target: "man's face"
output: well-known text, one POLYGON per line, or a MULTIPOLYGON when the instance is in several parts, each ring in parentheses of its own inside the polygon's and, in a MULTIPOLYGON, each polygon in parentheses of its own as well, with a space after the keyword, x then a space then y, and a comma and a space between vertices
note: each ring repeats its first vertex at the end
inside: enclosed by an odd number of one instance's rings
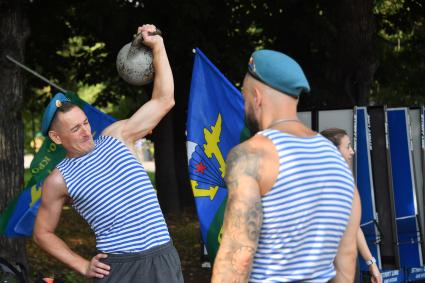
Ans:
POLYGON ((254 96, 253 91, 254 91, 252 87, 253 79, 248 75, 246 75, 243 83, 242 92, 244 98, 245 112, 247 126, 251 133, 251 134, 255 134, 256 133, 260 130, 259 123, 256 117, 254 107, 254 96))
POLYGON ((86 115, 79 107, 74 107, 67 112, 58 112, 56 117, 57 121, 52 126, 52 131, 55 132, 60 139, 60 142, 67 151, 70 158, 71 157, 78 157, 83 155, 91 151, 94 147, 94 143, 93 138, 91 134, 91 128, 86 115))

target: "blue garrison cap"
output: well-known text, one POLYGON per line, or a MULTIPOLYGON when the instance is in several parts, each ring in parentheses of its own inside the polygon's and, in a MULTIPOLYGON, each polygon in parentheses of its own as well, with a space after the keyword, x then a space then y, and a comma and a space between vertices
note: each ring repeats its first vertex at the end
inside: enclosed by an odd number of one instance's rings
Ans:
POLYGON ((297 62, 283 53, 271 50, 258 50, 253 53, 248 64, 248 72, 255 78, 267 85, 279 91, 294 97, 298 97, 303 92, 309 92, 310 88, 309 84, 305 76, 303 71, 297 62))
POLYGON ((45 109, 42 121, 42 130, 43 135, 47 136, 52 121, 55 115, 58 108, 61 107, 63 102, 70 102, 70 99, 67 97, 62 93, 57 93, 51 100, 45 109))

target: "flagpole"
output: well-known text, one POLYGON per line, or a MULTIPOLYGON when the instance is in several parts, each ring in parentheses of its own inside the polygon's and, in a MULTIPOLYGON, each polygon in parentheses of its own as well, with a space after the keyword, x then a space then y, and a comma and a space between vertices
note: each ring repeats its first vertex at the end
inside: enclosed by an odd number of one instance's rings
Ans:
POLYGON ((68 91, 52 82, 43 76, 39 74, 35 71, 31 69, 23 64, 19 62, 10 56, 6 54, 6 58, 20 67, 28 72, 42 80, 55 88, 65 93, 68 91))

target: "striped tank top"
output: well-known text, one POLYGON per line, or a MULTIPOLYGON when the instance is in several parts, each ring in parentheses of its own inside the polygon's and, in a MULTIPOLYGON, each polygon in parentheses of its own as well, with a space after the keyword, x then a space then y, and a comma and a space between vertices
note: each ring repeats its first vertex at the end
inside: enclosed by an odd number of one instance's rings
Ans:
POLYGON ((141 164, 121 141, 109 136, 101 136, 95 142, 95 147, 89 154, 76 158, 66 158, 56 166, 63 176, 70 196, 73 200, 73 205, 77 212, 88 222, 95 234, 97 249, 102 252, 115 254, 130 253, 137 253, 170 241, 170 236, 154 189, 146 172, 141 164))
POLYGON ((354 186, 352 174, 347 164, 339 152, 332 143, 321 135, 316 135, 312 137, 298 137, 275 130, 269 129, 259 133, 272 141, 277 150, 279 158, 279 172, 275 183, 271 190, 262 197, 263 219, 257 250, 254 258, 250 282, 326 282, 334 277, 336 273, 333 263, 339 244, 348 222, 351 210, 354 186))

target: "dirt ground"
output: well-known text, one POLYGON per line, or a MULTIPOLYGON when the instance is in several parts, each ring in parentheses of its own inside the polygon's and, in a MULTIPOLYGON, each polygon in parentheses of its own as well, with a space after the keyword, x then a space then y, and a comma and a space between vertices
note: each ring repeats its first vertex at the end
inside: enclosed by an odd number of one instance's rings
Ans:
MULTIPOLYGON (((211 273, 210 268, 201 268, 201 255, 200 234, 199 225, 195 211, 187 211, 181 215, 166 215, 166 220, 175 246, 179 253, 182 264, 182 268, 185 282, 190 283, 202 283, 210 281, 211 273)), ((62 214, 61 221, 57 232, 73 250, 79 253, 87 258, 91 258, 96 253, 94 236, 87 225, 75 211, 71 208, 65 207, 62 214)), ((40 276, 56 278, 62 280, 62 282, 91 282, 91 280, 85 278, 62 264, 41 250, 29 239, 27 246, 29 265, 30 265, 31 283, 40 276)))

